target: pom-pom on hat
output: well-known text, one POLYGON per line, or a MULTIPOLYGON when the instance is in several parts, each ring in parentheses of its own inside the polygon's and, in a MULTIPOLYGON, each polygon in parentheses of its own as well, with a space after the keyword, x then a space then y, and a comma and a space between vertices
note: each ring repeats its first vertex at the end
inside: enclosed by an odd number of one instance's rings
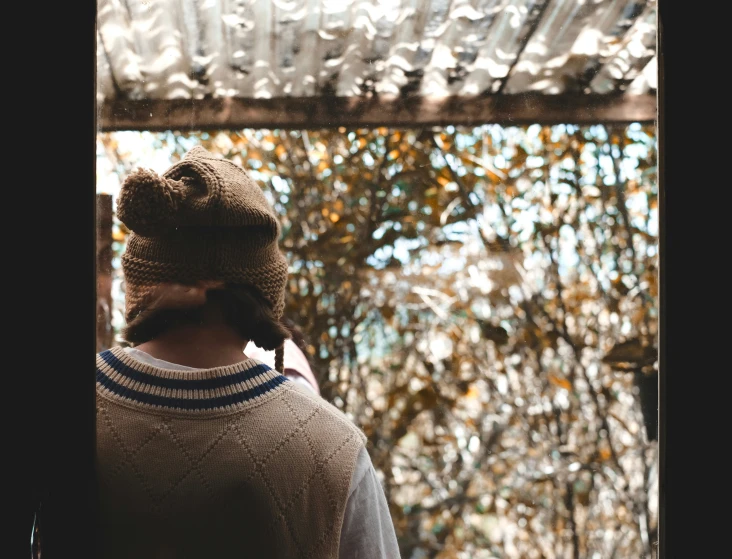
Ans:
POLYGON ((132 232, 121 260, 126 284, 126 318, 129 322, 144 309, 151 287, 163 282, 190 283, 202 280, 215 280, 248 285, 256 288, 272 306, 275 315, 280 318, 284 309, 284 295, 287 276, 287 261, 277 246, 281 229, 277 217, 260 188, 242 168, 230 161, 217 157, 198 145, 188 152, 185 157, 160 176, 151 171, 139 169, 128 176, 122 185, 117 208, 118 217, 132 232))

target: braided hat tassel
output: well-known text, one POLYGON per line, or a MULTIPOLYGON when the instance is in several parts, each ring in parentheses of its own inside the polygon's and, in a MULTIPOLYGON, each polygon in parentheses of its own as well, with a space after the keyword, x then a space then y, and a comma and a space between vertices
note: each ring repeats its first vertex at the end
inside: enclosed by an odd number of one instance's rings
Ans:
POLYGON ((282 374, 284 374, 284 344, 275 349, 275 369, 282 374))

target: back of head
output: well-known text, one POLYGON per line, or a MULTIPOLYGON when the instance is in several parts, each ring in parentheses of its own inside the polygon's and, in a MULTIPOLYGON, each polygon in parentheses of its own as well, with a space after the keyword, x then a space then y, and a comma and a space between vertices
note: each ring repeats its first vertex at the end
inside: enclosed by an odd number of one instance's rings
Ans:
POLYGON ((123 331, 123 336, 126 342, 137 345, 153 340, 169 329, 182 325, 194 325, 203 326, 210 325, 212 315, 215 322, 223 322, 237 333, 244 340, 251 341, 257 346, 267 351, 276 350, 282 346, 284 341, 293 336, 293 331, 287 322, 276 317, 270 304, 255 288, 245 285, 229 284, 223 287, 208 290, 205 294, 205 301, 196 307, 170 308, 146 307, 127 323, 123 331))
POLYGON ((284 308, 284 296, 287 277, 287 261, 277 246, 281 228, 277 217, 260 188, 242 168, 232 162, 216 157, 198 145, 160 176, 142 168, 128 176, 121 189, 118 205, 118 217, 131 232, 122 260, 126 289, 125 317, 128 324, 127 334, 141 339, 175 319, 195 319, 195 311, 173 311, 157 314, 156 321, 148 320, 144 313, 150 305, 155 288, 165 283, 192 284, 201 281, 220 281, 226 284, 226 289, 210 293, 208 300, 220 307, 234 326, 245 329, 252 340, 261 347, 272 345, 282 333, 278 327, 284 308), (274 325, 272 331, 263 331, 262 324, 274 325), (147 329, 138 327, 144 322, 147 329))

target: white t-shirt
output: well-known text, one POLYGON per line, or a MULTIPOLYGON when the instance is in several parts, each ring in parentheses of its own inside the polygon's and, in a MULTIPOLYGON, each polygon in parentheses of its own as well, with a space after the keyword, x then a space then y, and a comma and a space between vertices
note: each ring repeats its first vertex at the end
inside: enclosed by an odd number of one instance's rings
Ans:
MULTIPOLYGON (((363 447, 358 456, 351 482, 340 536, 339 559, 400 559, 399 548, 384 492, 367 451, 363 447)), ((197 369, 157 359, 140 350, 128 347, 124 350, 133 358, 140 362, 159 368, 186 371, 193 371, 197 369)), ((303 376, 295 374, 285 375, 295 382, 302 383, 317 393, 312 384, 303 376)), ((245 349, 247 356, 264 362, 259 355, 253 358, 254 351, 249 351, 256 346, 251 345, 245 349)))

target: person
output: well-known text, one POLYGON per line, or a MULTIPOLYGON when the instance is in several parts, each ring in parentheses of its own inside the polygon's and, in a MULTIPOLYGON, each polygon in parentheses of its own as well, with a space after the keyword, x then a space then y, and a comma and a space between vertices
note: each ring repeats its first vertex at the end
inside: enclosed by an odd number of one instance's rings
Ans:
POLYGON ((120 192, 117 215, 131 232, 122 259, 125 287, 126 347, 115 347, 97 354, 97 462, 101 556, 107 558, 202 558, 206 557, 398 559, 399 551, 385 496, 367 452, 365 435, 343 413, 312 390, 284 376, 284 351, 291 334, 282 319, 288 265, 277 244, 282 227, 259 187, 242 168, 196 146, 161 176, 141 168, 126 178, 120 192), (242 351, 250 343, 274 354, 273 368, 242 351))

